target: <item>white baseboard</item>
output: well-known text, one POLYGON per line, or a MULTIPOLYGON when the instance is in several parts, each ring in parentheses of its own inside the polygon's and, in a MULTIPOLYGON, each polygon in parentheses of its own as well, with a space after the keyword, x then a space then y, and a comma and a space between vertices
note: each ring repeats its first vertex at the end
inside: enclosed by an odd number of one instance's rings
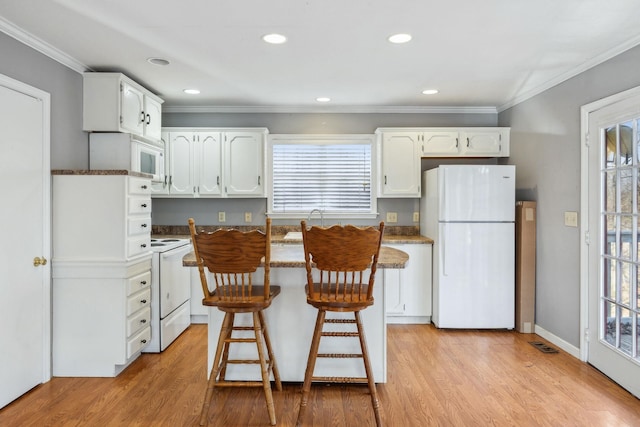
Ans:
POLYGON ((553 334, 541 327, 535 324, 535 333, 550 342, 562 349, 562 350, 579 359, 580 359, 580 349, 553 334))

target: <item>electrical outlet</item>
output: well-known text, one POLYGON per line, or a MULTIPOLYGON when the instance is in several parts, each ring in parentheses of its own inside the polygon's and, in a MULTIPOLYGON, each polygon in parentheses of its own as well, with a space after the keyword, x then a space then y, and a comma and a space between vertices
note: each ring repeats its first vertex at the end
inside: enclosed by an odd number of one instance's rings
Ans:
POLYGON ((252 221, 252 213, 250 212, 245 212, 244 214, 244 218, 246 223, 251 223, 252 221))
POLYGON ((386 221, 386 222, 391 223, 397 223, 397 213, 395 212, 387 212, 386 221))
POLYGON ((413 215, 413 222, 419 222, 420 220, 420 216, 419 212, 414 212, 413 215))
POLYGON ((565 226, 574 227, 578 227, 578 217, 577 212, 573 211, 568 211, 564 213, 564 220, 565 226))
POLYGON ((225 212, 218 212, 218 221, 221 222, 225 222, 226 220, 226 216, 225 212))

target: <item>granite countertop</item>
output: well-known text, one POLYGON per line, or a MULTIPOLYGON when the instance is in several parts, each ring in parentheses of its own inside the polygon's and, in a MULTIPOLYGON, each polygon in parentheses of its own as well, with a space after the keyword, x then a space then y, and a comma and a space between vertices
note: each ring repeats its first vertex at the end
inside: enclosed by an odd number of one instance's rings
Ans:
MULTIPOLYGON (((382 244, 433 244, 434 242, 432 238, 418 235, 384 235, 383 237, 382 244)), ((272 235, 271 240, 272 244, 302 245, 302 240, 290 239, 285 240, 285 235, 272 235)), ((190 234, 173 234, 169 235, 165 234, 155 234, 151 237, 160 239, 163 238, 175 238, 190 239, 190 234)))
MULTIPOLYGON (((273 268, 305 268, 304 253, 302 245, 288 244, 273 244, 271 250, 271 259, 270 266, 273 268)), ((378 268, 393 268, 400 269, 405 268, 405 265, 409 258, 408 254, 400 250, 388 247, 382 246, 380 252, 378 263, 378 268)), ((197 266, 194 252, 191 252, 183 257, 183 266, 193 267, 197 266)))

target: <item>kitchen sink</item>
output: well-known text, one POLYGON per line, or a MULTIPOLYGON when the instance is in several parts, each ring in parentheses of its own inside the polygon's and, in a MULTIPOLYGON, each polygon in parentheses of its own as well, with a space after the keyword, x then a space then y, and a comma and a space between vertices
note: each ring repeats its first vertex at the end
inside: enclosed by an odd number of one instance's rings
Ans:
POLYGON ((289 232, 285 235, 284 240, 294 240, 301 241, 302 239, 302 232, 296 231, 294 232, 289 232))

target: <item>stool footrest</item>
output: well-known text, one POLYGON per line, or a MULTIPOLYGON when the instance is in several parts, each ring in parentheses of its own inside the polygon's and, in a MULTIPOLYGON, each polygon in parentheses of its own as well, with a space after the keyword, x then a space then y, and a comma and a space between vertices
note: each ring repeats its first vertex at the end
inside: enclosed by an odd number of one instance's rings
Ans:
POLYGON ((224 340, 224 342, 229 343, 256 343, 256 339, 254 338, 228 338, 224 340))
MULTIPOLYGON (((228 364, 260 364, 260 360, 240 359, 229 359, 225 362, 228 364)), ((268 360, 266 360, 266 364, 269 365, 272 363, 268 360)))
POLYGON ((224 380, 222 381, 218 381, 215 383, 215 387, 262 387, 265 385, 260 381, 228 381, 224 380))
POLYGON ((329 319, 325 318, 324 323, 334 323, 343 324, 348 323, 353 324, 357 322, 353 319, 339 319, 331 318, 329 319))
POLYGON ((322 331, 321 336, 334 337, 357 337, 359 336, 357 332, 323 332, 322 331))
POLYGON ((352 377, 315 377, 315 376, 311 378, 312 383, 313 382, 338 383, 349 383, 368 384, 368 378, 352 377))
POLYGON ((319 354, 321 353, 317 354, 317 357, 328 358, 362 358, 363 356, 362 354, 358 354, 340 353, 332 353, 334 354, 329 353, 319 354))

